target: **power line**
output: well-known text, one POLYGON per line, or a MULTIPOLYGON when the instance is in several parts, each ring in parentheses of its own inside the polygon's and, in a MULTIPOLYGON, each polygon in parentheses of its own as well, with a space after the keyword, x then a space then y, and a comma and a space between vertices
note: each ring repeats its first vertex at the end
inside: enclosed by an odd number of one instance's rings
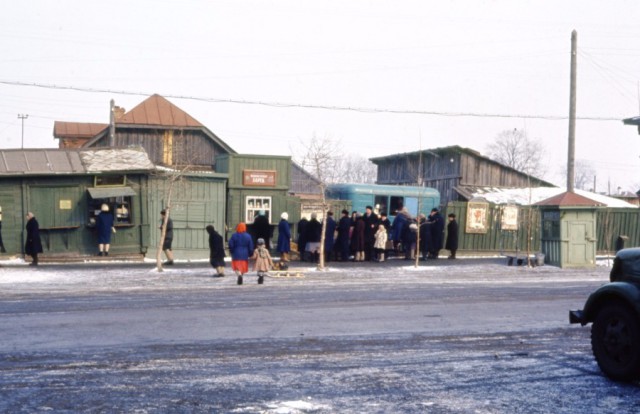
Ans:
MULTIPOLYGON (((227 99, 167 94, 161 95, 166 98, 200 101, 214 103, 224 103, 252 105, 282 108, 317 109, 335 111, 345 111, 365 113, 381 113, 415 115, 430 115, 435 116, 458 117, 501 118, 533 119, 550 120, 567 120, 569 116, 493 113, 456 112, 402 109, 358 107, 334 106, 307 104, 244 100, 227 99)), ((126 91, 119 91, 107 89, 79 87, 67 85, 59 85, 0 80, 0 84, 15 86, 20 86, 91 93, 105 93, 136 96, 150 96, 154 93, 126 91)), ((620 121, 620 117, 582 116, 575 119, 595 121, 620 121)))

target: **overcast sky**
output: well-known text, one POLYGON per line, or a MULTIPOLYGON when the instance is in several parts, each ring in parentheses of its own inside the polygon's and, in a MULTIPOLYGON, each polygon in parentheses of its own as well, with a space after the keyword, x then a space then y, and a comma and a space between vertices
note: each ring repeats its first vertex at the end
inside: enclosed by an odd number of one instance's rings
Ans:
POLYGON ((189 0, 151 0, 92 2, 84 0, 33 0, 3 2, 0 22, 0 148, 21 147, 21 122, 17 114, 29 114, 24 123, 24 147, 57 147, 52 134, 54 120, 108 123, 110 98, 128 111, 151 94, 160 93, 200 121, 238 152, 294 156, 313 135, 338 141, 337 154, 350 153, 371 157, 458 144, 486 153, 486 147, 501 131, 516 128, 541 141, 547 151, 547 179, 564 185, 558 173, 566 166, 569 104, 570 37, 572 29, 578 31, 577 158, 591 162, 597 170, 597 190, 640 190, 640 137, 635 127, 622 125, 621 119, 639 114, 640 48, 640 1, 417 1, 189 0), (74 91, 68 88, 109 92, 74 91))

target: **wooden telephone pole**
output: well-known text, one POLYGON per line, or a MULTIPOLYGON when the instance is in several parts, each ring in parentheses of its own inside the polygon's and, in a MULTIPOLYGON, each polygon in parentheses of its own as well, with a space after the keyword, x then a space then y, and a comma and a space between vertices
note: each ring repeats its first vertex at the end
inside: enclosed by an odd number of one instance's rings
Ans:
POLYGON ((571 61, 570 84, 570 103, 569 126, 568 153, 567 176, 567 192, 574 192, 575 172, 575 137, 576 115, 576 92, 577 58, 577 32, 573 29, 571 39, 571 61))

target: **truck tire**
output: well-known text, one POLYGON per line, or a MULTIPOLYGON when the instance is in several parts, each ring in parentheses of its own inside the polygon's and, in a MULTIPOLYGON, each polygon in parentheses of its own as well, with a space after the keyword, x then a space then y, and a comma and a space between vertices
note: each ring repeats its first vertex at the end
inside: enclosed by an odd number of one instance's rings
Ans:
POLYGON ((622 304, 605 305, 598 313, 593 323, 591 334, 592 351, 600 369, 610 378, 614 380, 629 381, 640 378, 640 323, 635 312, 622 304))

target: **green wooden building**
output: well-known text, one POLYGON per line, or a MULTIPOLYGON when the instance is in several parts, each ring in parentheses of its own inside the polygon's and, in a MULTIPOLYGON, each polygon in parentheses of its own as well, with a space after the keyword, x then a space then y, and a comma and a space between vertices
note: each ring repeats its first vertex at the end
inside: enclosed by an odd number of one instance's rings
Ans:
POLYGON ((28 212, 33 212, 39 223, 44 252, 43 256, 67 256, 90 255, 97 253, 97 240, 94 228, 95 218, 104 202, 114 215, 116 232, 112 238, 112 253, 142 256, 146 252, 149 242, 149 220, 147 202, 147 176, 154 167, 143 149, 75 150, 39 149, 0 151, 0 205, 2 213, 2 236, 7 255, 22 255, 25 236, 25 217, 28 212))
POLYGON ((283 212, 288 212, 291 222, 300 216, 300 198, 288 195, 291 184, 291 171, 292 165, 290 156, 277 156, 234 154, 218 155, 216 162, 216 170, 228 174, 227 195, 227 239, 233 233, 237 224, 244 221, 249 227, 258 213, 263 210, 274 230, 273 240, 277 239, 277 225, 283 212))

